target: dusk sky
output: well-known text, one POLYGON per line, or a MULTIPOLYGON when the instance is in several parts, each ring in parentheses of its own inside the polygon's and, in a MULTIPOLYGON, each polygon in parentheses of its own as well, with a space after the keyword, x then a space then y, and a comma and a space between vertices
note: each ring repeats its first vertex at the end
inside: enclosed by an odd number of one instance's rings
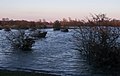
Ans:
POLYGON ((108 16, 112 18, 120 19, 120 0, 0 0, 0 19, 3 18, 17 19, 33 20, 35 21, 41 19, 46 19, 48 21, 53 21, 57 19, 59 20, 63 18, 67 18, 70 17, 74 19, 76 18, 79 19, 85 19, 85 17, 90 16, 90 13, 95 14, 104 13, 108 16))

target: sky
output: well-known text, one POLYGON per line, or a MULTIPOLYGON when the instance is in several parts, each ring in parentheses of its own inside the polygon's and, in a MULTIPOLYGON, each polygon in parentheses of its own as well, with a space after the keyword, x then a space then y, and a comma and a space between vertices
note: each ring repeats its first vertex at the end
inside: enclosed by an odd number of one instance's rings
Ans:
POLYGON ((103 13, 108 15, 106 16, 113 18, 120 19, 120 0, 0 0, 0 19, 5 18, 7 18, 21 20, 21 19, 28 20, 36 21, 40 19, 46 19, 46 21, 50 21, 61 20, 62 18, 66 18, 71 17, 73 19, 85 19, 85 18, 90 16, 90 14, 98 14, 103 13))

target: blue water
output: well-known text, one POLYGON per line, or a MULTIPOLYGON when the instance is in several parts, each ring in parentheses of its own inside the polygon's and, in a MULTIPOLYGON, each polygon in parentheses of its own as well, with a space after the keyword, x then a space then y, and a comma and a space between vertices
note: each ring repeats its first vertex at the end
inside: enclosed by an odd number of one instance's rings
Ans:
MULTIPOLYGON (((72 41, 73 37, 72 39, 73 31, 75 30, 69 30, 71 31, 66 33, 59 31, 53 31, 53 29, 46 29, 46 31, 48 31, 46 38, 44 38, 36 40, 36 41, 32 48, 34 50, 27 52, 25 52, 17 50, 11 50, 10 47, 9 43, 7 43, 7 40, 6 40, 4 35, 8 33, 2 30, 0 32, 1 39, 0 40, 0 65, 1 69, 16 70, 32 71, 41 72, 56 74, 64 76, 69 75, 69 76, 92 75, 98 76, 105 75, 105 76, 107 75, 100 72, 94 72, 82 57, 80 56, 79 51, 73 49, 74 45, 72 41)), ((14 31, 13 29, 12 31, 14 31)))

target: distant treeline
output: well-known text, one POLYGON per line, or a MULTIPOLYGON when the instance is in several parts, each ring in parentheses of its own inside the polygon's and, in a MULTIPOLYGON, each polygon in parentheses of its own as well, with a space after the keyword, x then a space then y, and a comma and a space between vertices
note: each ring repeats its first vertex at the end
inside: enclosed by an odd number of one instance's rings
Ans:
MULTIPOLYGON (((120 20, 112 19, 111 19, 105 16, 107 15, 103 14, 99 14, 93 17, 97 17, 92 19, 94 20, 86 19, 88 20, 80 20, 74 19, 74 20, 70 18, 68 19, 63 18, 63 20, 59 21, 61 27, 65 27, 69 28, 69 27, 84 26, 93 26, 97 24, 99 26, 120 26, 120 20)), ((50 28, 54 27, 55 22, 57 21, 59 20, 57 20, 54 22, 48 22, 44 20, 45 21, 36 21, 38 22, 33 21, 19 20, 12 20, 4 21, 6 20, 1 20, 0 23, 0 28, 13 28, 18 29, 22 28, 26 29, 31 28, 50 28)))
POLYGON ((17 29, 22 28, 26 29, 29 28, 46 28, 46 25, 52 25, 50 23, 46 22, 39 22, 41 21, 37 22, 31 21, 20 20, 16 20, 14 21, 0 21, 0 27, 3 28, 15 28, 15 29, 19 28, 17 29))

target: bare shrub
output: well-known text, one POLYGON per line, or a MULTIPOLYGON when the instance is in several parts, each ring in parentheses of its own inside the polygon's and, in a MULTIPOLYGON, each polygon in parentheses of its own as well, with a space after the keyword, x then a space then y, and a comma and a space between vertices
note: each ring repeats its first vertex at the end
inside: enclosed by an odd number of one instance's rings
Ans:
POLYGON ((12 47, 16 49, 20 49, 24 51, 25 50, 31 50, 32 46, 35 42, 30 36, 26 34, 24 30, 17 30, 19 31, 12 32, 12 31, 8 33, 8 36, 7 34, 6 38, 10 43, 12 47))
MULTIPOLYGON (((86 59, 89 60, 90 63, 96 66, 100 67, 104 66, 105 68, 105 66, 111 68, 111 67, 120 65, 120 27, 116 27, 104 26, 99 26, 97 23, 97 21, 92 21, 94 24, 94 26, 79 26, 79 29, 77 29, 75 35, 74 33, 75 44, 77 47, 76 49, 80 51, 81 55, 85 56, 86 59)), ((104 19, 102 19, 102 24, 104 21, 104 19)), ((97 20, 94 16, 93 18, 96 20, 97 20)), ((96 18, 98 18, 101 16, 97 15, 100 16, 96 18)))

